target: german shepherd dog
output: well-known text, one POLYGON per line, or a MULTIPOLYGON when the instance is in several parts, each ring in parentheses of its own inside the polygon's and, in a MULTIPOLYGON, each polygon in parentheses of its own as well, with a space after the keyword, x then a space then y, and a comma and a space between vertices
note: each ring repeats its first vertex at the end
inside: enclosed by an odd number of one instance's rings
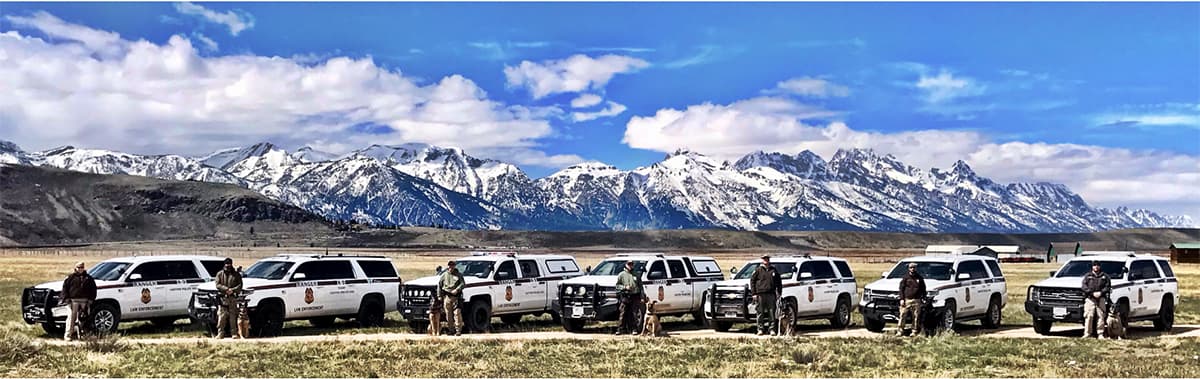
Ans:
POLYGON ((791 306, 786 302, 781 301, 777 304, 778 320, 778 325, 776 329, 778 336, 794 336, 796 332, 795 327, 796 316, 791 306))
POLYGON ((444 312, 443 303, 442 299, 436 297, 431 300, 429 311, 429 319, 428 334, 432 336, 437 336, 441 335, 442 329, 442 316, 444 312))
POLYGON ((237 337, 241 339, 245 339, 250 337, 249 327, 250 329, 250 322, 248 312, 248 305, 245 296, 241 296, 238 302, 238 308, 237 337))
POLYGON ((655 311, 655 307, 658 301, 656 300, 647 304, 644 318, 644 325, 642 333, 643 336, 666 337, 669 335, 663 330, 659 317, 655 311))
POLYGON ((1119 311, 1119 306, 1113 302, 1109 301, 1107 305, 1107 321, 1103 332, 1106 337, 1113 339, 1121 339, 1125 338, 1126 332, 1122 317, 1119 311))

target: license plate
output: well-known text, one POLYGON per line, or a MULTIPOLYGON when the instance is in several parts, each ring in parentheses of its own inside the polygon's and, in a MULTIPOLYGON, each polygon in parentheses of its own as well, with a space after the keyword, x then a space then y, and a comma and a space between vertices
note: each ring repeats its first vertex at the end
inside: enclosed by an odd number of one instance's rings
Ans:
POLYGON ((583 315, 583 308, 575 307, 577 308, 572 308, 571 315, 574 318, 581 318, 583 315))
POLYGON ((735 312, 728 312, 723 315, 727 318, 737 318, 737 313, 735 312))
POLYGON ((1064 317, 1068 314, 1066 308, 1062 307, 1056 307, 1054 308, 1053 309, 1053 315, 1056 317, 1064 317))

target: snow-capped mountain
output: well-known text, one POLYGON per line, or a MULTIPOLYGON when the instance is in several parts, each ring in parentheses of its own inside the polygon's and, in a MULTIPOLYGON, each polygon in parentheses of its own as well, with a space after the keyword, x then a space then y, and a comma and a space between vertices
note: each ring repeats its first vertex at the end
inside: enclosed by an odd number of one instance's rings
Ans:
POLYGON ((460 149, 419 144, 373 145, 339 157, 306 147, 291 152, 268 143, 218 151, 195 159, 172 155, 148 156, 66 147, 28 154, 12 144, 0 141, 0 163, 44 165, 95 173, 118 173, 174 179, 235 183, 332 219, 350 219, 377 224, 434 225, 473 229, 541 229, 556 230, 694 228, 724 228, 750 230, 860 230, 934 232, 1050 232, 1195 225, 1188 217, 1163 216, 1146 210, 1094 208, 1064 185, 1049 183, 997 183, 974 172, 965 162, 959 161, 946 170, 934 168, 927 171, 907 165, 892 156, 859 149, 839 150, 828 161, 808 150, 795 155, 758 151, 729 164, 694 152, 680 150, 651 165, 627 171, 599 162, 580 163, 535 181, 513 164, 470 156, 460 149))

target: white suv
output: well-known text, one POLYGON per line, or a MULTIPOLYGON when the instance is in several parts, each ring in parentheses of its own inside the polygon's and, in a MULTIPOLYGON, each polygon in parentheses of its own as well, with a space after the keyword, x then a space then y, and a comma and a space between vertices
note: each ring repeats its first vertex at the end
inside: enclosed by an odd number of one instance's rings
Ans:
MULTIPOLYGON (((564 255, 531 255, 507 253, 476 253, 471 256, 455 260, 457 269, 464 276, 465 286, 462 294, 464 327, 473 331, 486 331, 490 326, 492 317, 498 317, 507 324, 517 324, 524 315, 541 315, 549 313, 558 318, 551 305, 557 298, 557 285, 563 280, 583 275, 582 271, 573 257, 564 255)), ((397 306, 415 333, 425 330, 428 324, 428 308, 436 296, 441 274, 409 281, 402 288, 402 295, 397 306)))
POLYGON ((1048 278, 1031 285, 1028 289, 1025 310, 1032 315, 1035 331, 1040 334, 1048 334, 1054 322, 1082 323, 1084 298, 1082 290, 1082 278, 1092 268, 1092 262, 1099 262, 1102 270, 1110 278, 1111 290, 1110 299, 1117 307, 1125 323, 1150 320, 1159 331, 1170 331, 1174 322, 1174 311, 1179 301, 1178 281, 1167 259, 1151 255, 1137 255, 1131 252, 1087 252, 1070 260, 1048 278))
MULTIPOLYGON (((259 261, 243 271, 243 288, 249 310, 251 334, 257 336, 279 336, 285 320, 307 319, 315 326, 329 326, 338 318, 356 319, 362 327, 377 326, 383 322, 385 313, 394 311, 399 294, 400 279, 390 259, 380 256, 284 254, 259 261)), ((203 284, 195 293, 188 307, 193 320, 208 324, 210 333, 215 331, 216 309, 219 301, 215 283, 203 284)))
MULTIPOLYGON (((792 320, 828 319, 834 327, 843 328, 849 326, 851 313, 857 300, 857 287, 855 278, 848 264, 843 258, 805 256, 773 257, 771 262, 782 279, 783 287, 780 298, 785 307, 780 310, 792 320)), ((761 260, 748 261, 730 280, 720 281, 711 286, 705 299, 704 313, 716 331, 727 331, 736 322, 754 322, 756 305, 750 292, 749 279, 761 264, 761 260)))
POLYGON ((915 263, 918 271, 925 279, 927 294, 924 308, 926 331, 932 333, 936 330, 952 330, 955 323, 979 319, 986 328, 997 328, 1001 325, 1002 310, 1007 302, 1007 287, 1005 278, 996 259, 987 256, 951 254, 936 254, 908 258, 901 261, 891 270, 883 273, 883 279, 870 283, 865 287, 859 309, 863 315, 866 328, 874 332, 882 331, 886 322, 898 322, 899 304, 899 283, 906 274, 909 263, 915 263))
MULTIPOLYGON (((109 333, 117 331, 119 324, 126 321, 147 320, 159 326, 167 326, 188 315, 187 311, 189 296, 201 283, 211 282, 216 274, 223 266, 223 258, 210 256, 163 255, 159 256, 124 257, 105 260, 91 267, 88 272, 95 279, 97 287, 97 298, 91 308, 93 325, 96 331, 109 333)), ((60 296, 63 281, 55 281, 24 289, 21 302, 23 319, 28 323, 41 323, 46 333, 61 334, 69 311, 66 306, 59 306, 60 296)))
POLYGON ((703 322, 703 303, 712 284, 724 279, 723 273, 714 259, 700 256, 668 256, 660 254, 619 254, 603 261, 586 276, 563 281, 559 286, 558 303, 554 305, 554 309, 560 309, 561 321, 566 331, 577 332, 582 330, 587 321, 614 321, 618 319, 618 303, 616 287, 617 276, 623 271, 627 261, 634 261, 634 270, 642 281, 645 294, 651 301, 657 301, 656 310, 658 314, 666 316, 692 314, 697 322, 703 322))

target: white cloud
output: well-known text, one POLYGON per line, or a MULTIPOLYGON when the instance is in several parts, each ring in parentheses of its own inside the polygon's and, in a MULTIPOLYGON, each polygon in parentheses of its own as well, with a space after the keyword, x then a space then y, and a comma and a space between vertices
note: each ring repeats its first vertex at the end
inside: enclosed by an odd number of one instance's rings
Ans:
POLYGON ((116 56, 97 55, 95 49, 113 44, 56 43, 10 31, 0 34, 0 135, 36 150, 64 144, 109 148, 134 152, 197 154, 254 141, 269 140, 297 146, 313 143, 361 147, 373 143, 393 144, 419 142, 472 149, 532 149, 538 140, 555 134, 545 118, 563 114, 554 107, 536 108, 506 105, 490 99, 472 80, 454 74, 424 86, 397 71, 381 68, 370 59, 336 57, 314 62, 302 62, 291 58, 244 55, 212 57, 199 56, 191 40, 175 35, 162 45, 150 42, 119 40, 126 50, 116 56), (364 123, 383 126, 361 131, 353 127, 364 123))
POLYGON ((624 112, 627 108, 623 105, 612 101, 607 101, 607 108, 594 112, 574 112, 572 115, 574 122, 583 122, 605 117, 610 117, 618 115, 624 112))
POLYGON ((600 104, 603 100, 600 96, 593 94, 582 94, 571 101, 571 108, 585 108, 593 106, 600 104))
POLYGON ((255 22, 253 16, 245 12, 232 10, 225 12, 217 12, 196 4, 189 2, 175 3, 175 10, 181 14, 199 17, 206 21, 226 26, 229 30, 231 35, 236 36, 243 31, 252 28, 255 22))
POLYGON ((735 160, 746 154, 760 150, 794 154, 804 150, 811 150, 828 159, 840 148, 869 148, 881 153, 893 154, 906 163, 924 169, 950 166, 955 160, 964 159, 980 174, 1001 182, 1031 182, 1044 181, 1066 184, 1093 205, 1110 207, 1121 205, 1147 207, 1163 213, 1179 215, 1186 208, 1194 218, 1200 210, 1200 196, 1196 196, 1195 188, 1200 187, 1200 157, 1170 152, 1126 149, 1083 145, 1016 142, 997 143, 981 133, 970 131, 922 130, 891 132, 872 132, 856 130, 839 121, 819 126, 803 122, 808 119, 828 117, 832 112, 787 99, 760 97, 725 105, 703 104, 689 106, 685 109, 661 109, 652 116, 633 116, 627 124, 623 142, 634 148, 665 152, 686 148, 727 160, 735 160))
POLYGON ((822 98, 833 97, 844 97, 849 96, 850 92, 849 88, 841 85, 835 84, 824 79, 808 77, 798 77, 777 83, 776 88, 770 92, 779 93, 789 93, 802 96, 822 98))
POLYGON ((47 12, 39 11, 30 17, 16 16, 6 16, 7 20, 17 26, 39 30, 46 35, 56 39, 74 41, 81 43, 88 49, 107 56, 119 55, 126 45, 118 33, 93 29, 85 26, 69 23, 47 12))
POLYGON ((1107 126, 1148 126, 1152 127, 1165 126, 1176 126, 1200 128, 1200 104, 1171 103, 1157 104, 1130 106, 1125 106, 1123 110, 1104 114, 1095 117, 1095 123, 1107 126))
POLYGON ((211 52, 215 52, 219 50, 219 46, 217 42, 206 36, 200 33, 196 33, 194 36, 207 50, 211 52))
POLYGON ((571 93, 603 88, 615 74, 634 72, 650 65, 646 61, 636 58, 618 55, 606 55, 595 58, 579 54, 560 60, 553 60, 536 63, 529 61, 522 61, 518 66, 506 66, 504 71, 509 87, 525 87, 535 99, 558 93, 571 93))
POLYGON ((921 75, 915 85, 919 89, 925 92, 925 100, 929 103, 943 103, 957 98, 981 95, 984 91, 984 87, 971 78, 965 77, 956 77, 947 71, 943 70, 936 76, 921 75))

